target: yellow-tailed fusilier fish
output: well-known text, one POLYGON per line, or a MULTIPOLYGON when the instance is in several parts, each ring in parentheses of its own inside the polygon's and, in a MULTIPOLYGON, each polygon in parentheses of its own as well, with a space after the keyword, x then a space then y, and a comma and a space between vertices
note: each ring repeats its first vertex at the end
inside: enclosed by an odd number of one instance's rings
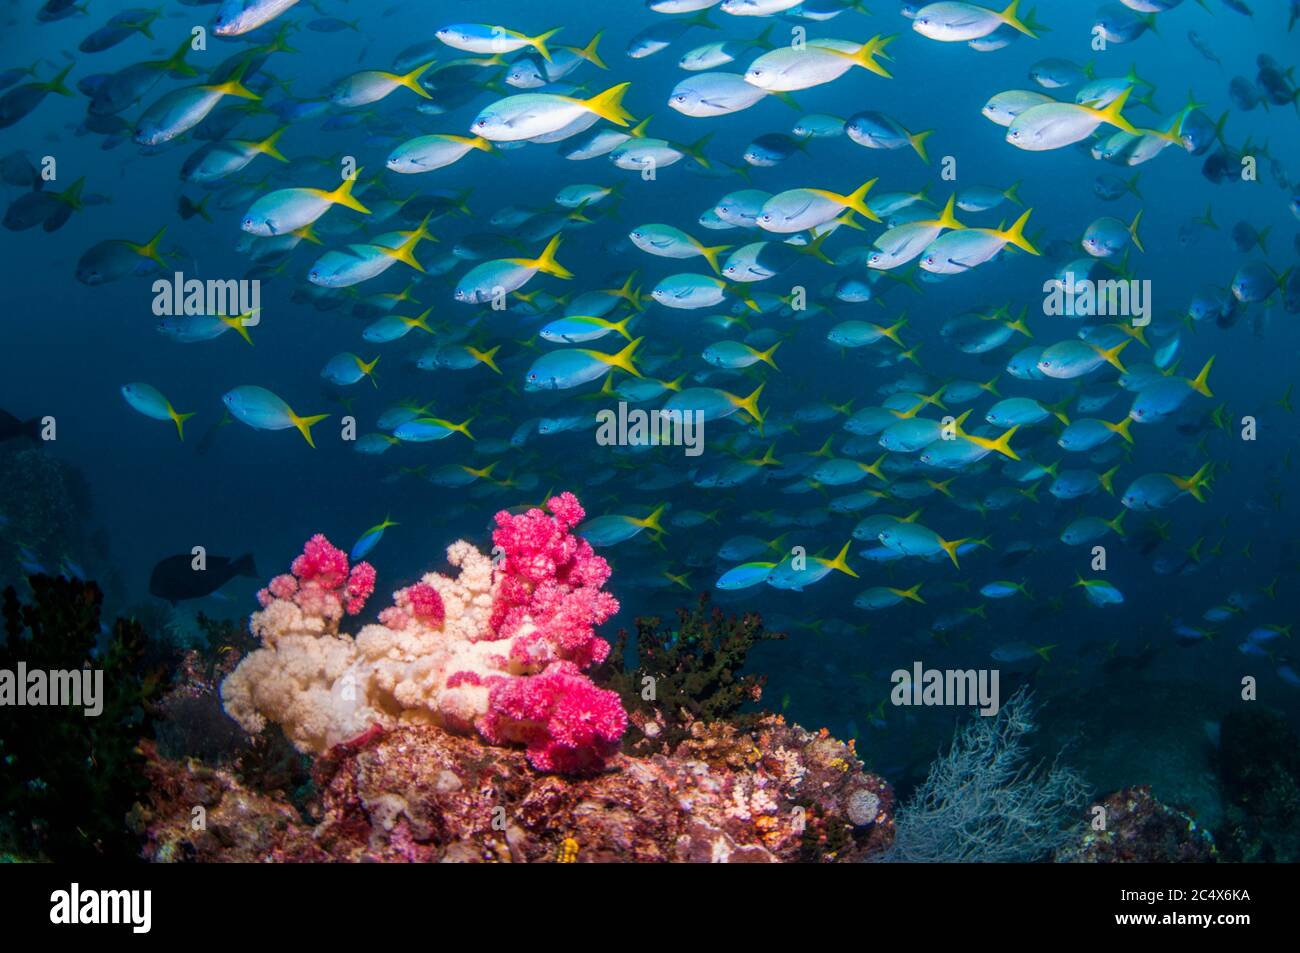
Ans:
POLYGON ((733 73, 708 72, 692 75, 678 82, 669 95, 668 105, 677 112, 693 118, 709 118, 736 113, 748 108, 770 95, 770 91, 749 83, 742 77, 733 73))
POLYGON ((564 129, 587 115, 603 118, 620 126, 630 126, 633 118, 620 104, 630 83, 621 83, 587 99, 544 93, 531 93, 509 96, 483 109, 471 124, 471 132, 493 142, 512 142, 532 139, 564 129))
POLYGON ((716 388, 700 387, 690 388, 674 393, 664 404, 664 411, 690 412, 701 415, 699 419, 709 421, 724 419, 739 410, 744 412, 754 421, 761 424, 766 416, 758 407, 758 400, 766 385, 761 384, 745 398, 716 388))
POLYGON ((414 252, 419 242, 427 239, 436 241, 427 229, 428 216, 415 231, 402 231, 382 234, 369 243, 354 243, 341 250, 335 249, 324 254, 310 269, 307 276, 311 283, 325 287, 338 288, 351 286, 378 276, 399 261, 422 273, 426 270, 415 257, 414 252))
POLYGON ((1087 139, 1103 122, 1131 135, 1138 136, 1140 131, 1121 115, 1121 111, 1131 92, 1129 88, 1104 108, 1070 103, 1053 102, 1031 107, 1018 114, 1007 127, 1006 141, 1026 151, 1045 151, 1059 149, 1087 139))
POLYGON ((261 100, 260 96, 246 88, 241 82, 248 65, 246 61, 238 67, 228 80, 222 83, 186 87, 166 94, 146 110, 137 122, 133 134, 134 141, 142 145, 155 146, 178 137, 203 121, 223 97, 229 95, 252 100, 261 100))
POLYGON ((63 82, 73 68, 70 63, 49 81, 37 81, 26 83, 8 90, 0 98, 0 128, 5 128, 12 125, 33 111, 50 92, 65 96, 72 96, 73 92, 63 82))
POLYGON ((142 244, 124 240, 107 240, 99 242, 82 255, 76 267, 76 278, 86 285, 103 284, 131 274, 142 274, 153 270, 154 266, 168 267, 167 259, 160 250, 160 244, 166 229, 165 225, 147 242, 142 244))
POLYGON ((233 417, 254 429, 263 430, 283 430, 296 427, 311 447, 315 446, 310 428, 329 416, 325 414, 302 417, 296 414, 284 401, 271 391, 256 385, 245 385, 234 388, 223 395, 222 400, 233 417))
POLYGON ((706 347, 702 353, 703 360, 714 366, 729 369, 741 369, 762 362, 777 370, 773 355, 780 346, 779 341, 766 350, 761 351, 740 341, 718 341, 706 347))
POLYGON ((799 5, 804 0, 723 0, 719 8, 722 12, 732 16, 743 17, 770 17, 786 12, 799 5))
POLYGON ((1023 213, 1009 229, 969 228, 951 231, 943 235, 925 250, 920 262, 920 267, 929 272, 939 274, 957 274, 989 261, 1009 244, 1037 257, 1041 253, 1024 237, 1023 230, 1032 209, 1023 213))
POLYGON ((704 257, 715 273, 720 273, 718 256, 730 247, 726 245, 706 246, 683 231, 673 226, 654 223, 635 227, 628 236, 636 247, 650 254, 671 259, 684 259, 699 256, 704 257))
POLYGON ((899 604, 905 600, 910 600, 916 603, 925 604, 925 599, 919 595, 922 584, 919 583, 907 589, 891 587, 874 587, 865 591, 855 599, 854 605, 859 608, 870 611, 885 609, 899 604))
POLYGON ((799 591, 826 578, 833 570, 858 579, 858 573, 847 564, 847 553, 852 541, 848 541, 841 548, 838 554, 833 558, 818 556, 787 555, 772 571, 766 579, 767 583, 775 588, 795 591, 799 591))
POLYGON ((637 315, 631 314, 619 321, 612 321, 595 315, 568 315, 550 322, 538 331, 538 336, 545 340, 555 343, 584 343, 601 338, 612 332, 617 333, 629 341, 632 339, 627 326, 637 315))
POLYGON ((1177 411, 1193 392, 1206 397, 1213 396, 1208 384, 1209 374, 1215 360, 1213 356, 1205 362, 1196 378, 1187 378, 1175 375, 1161 376, 1137 392, 1129 414, 1131 419, 1140 423, 1153 423, 1166 418, 1177 411))
POLYGON ((832 82, 856 65, 888 79, 892 75, 876 60, 895 37, 877 35, 862 43, 833 39, 811 40, 798 47, 780 47, 758 57, 745 72, 744 82, 772 93, 799 91, 832 82))
POLYGON ((541 255, 534 259, 516 258, 494 260, 479 264, 463 276, 457 285, 453 296, 458 301, 471 304, 486 303, 520 289, 539 272, 563 279, 573 279, 573 274, 556 260, 555 255, 561 242, 561 234, 551 238, 541 255))
POLYGON ((875 111, 863 111, 852 116, 845 125, 845 132, 852 141, 867 148, 891 150, 907 147, 911 147, 924 162, 929 162, 924 143, 934 130, 911 132, 889 116, 875 111))
POLYGON ((962 547, 968 544, 988 545, 986 541, 971 537, 954 540, 946 540, 933 530, 915 522, 897 521, 882 529, 877 538, 886 547, 905 556, 926 557, 946 552, 955 567, 959 567, 958 554, 962 547))
POLYGON ((259 155, 266 155, 281 162, 290 161, 278 150, 277 143, 288 127, 282 127, 260 141, 242 140, 227 140, 207 145, 190 156, 182 167, 181 175, 187 182, 208 183, 233 174, 243 169, 259 155))
POLYGON ((562 390, 573 388, 598 379, 616 368, 636 377, 643 376, 631 359, 644 338, 636 338, 620 351, 610 354, 584 348, 570 348, 551 351, 534 362, 525 375, 524 385, 525 391, 562 390))
POLYGON ((532 37, 499 25, 459 23, 439 28, 434 35, 444 44, 458 50, 479 54, 507 54, 530 46, 548 62, 553 59, 545 41, 560 32, 561 28, 556 28, 532 37))
POLYGON ((598 46, 603 35, 601 31, 596 33, 585 47, 562 46, 557 48, 548 60, 535 53, 523 54, 511 64, 505 76, 506 83, 512 87, 526 89, 536 88, 559 81, 577 69, 585 61, 601 69, 609 69, 598 53, 598 46))
POLYGON ((1134 480, 1121 496, 1121 503, 1130 510, 1149 511, 1163 508, 1186 493, 1199 502, 1205 502, 1205 493, 1213 475, 1213 464, 1208 462, 1190 476, 1186 477, 1165 473, 1152 473, 1141 476, 1134 480))
POLYGON ((213 23, 213 32, 219 36, 238 36, 248 33, 269 22, 284 13, 297 4, 299 0, 222 0, 213 23))
POLYGON ((865 204, 866 196, 878 180, 873 178, 848 195, 844 195, 820 189, 803 188, 788 190, 775 195, 765 202, 755 220, 758 226, 767 231, 786 234, 804 231, 828 223, 848 208, 871 221, 880 222, 879 217, 865 204))
POLYGON ((908 223, 889 229, 874 240, 875 249, 867 255, 866 263, 869 268, 887 270, 899 267, 911 261, 921 254, 947 229, 963 229, 967 227, 955 219, 954 210, 955 195, 950 197, 943 211, 937 219, 925 219, 908 223))
POLYGON ((712 136, 710 132, 692 144, 683 144, 648 136, 630 137, 609 153, 611 162, 619 168, 634 171, 639 171, 664 169, 689 156, 703 169, 710 169, 712 165, 702 150, 712 136))
POLYGON ((347 178, 333 191, 311 188, 293 188, 276 190, 257 200, 241 220, 243 230, 258 236, 280 235, 297 230, 314 222, 334 205, 340 205, 363 214, 370 214, 370 210, 351 194, 361 172, 359 168, 352 177, 347 178))
POLYGON ((1069 380, 1087 375, 1105 363, 1109 363, 1122 373, 1126 370, 1120 362, 1119 355, 1132 340, 1126 340, 1111 348, 1102 348, 1090 342, 1072 338, 1054 344, 1044 349, 1036 363, 1037 369, 1047 377, 1063 380, 1069 380))
POLYGON ((660 522, 661 515, 668 507, 662 504, 646 517, 641 518, 618 514, 595 517, 579 525, 574 532, 587 540, 592 546, 597 548, 615 545, 632 538, 647 530, 657 534, 666 532, 660 522))
POLYGON ((432 59, 403 74, 374 70, 359 71, 340 81, 331 92, 330 99, 334 104, 345 107, 354 107, 369 104, 383 99, 399 87, 404 87, 427 99, 433 98, 419 82, 420 76, 434 64, 432 59))
POLYGON ((150 384, 136 382, 124 385, 121 389, 122 396, 132 408, 143 415, 156 420, 170 420, 175 423, 179 439, 184 440, 183 423, 195 413, 181 413, 176 411, 168 399, 150 384))
POLYGON ((1000 126, 1007 127, 1022 113, 1035 106, 1057 102, 1051 96, 1038 91, 1018 90, 1007 90, 992 96, 981 110, 984 116, 1000 126))
POLYGON ((229 331, 233 330, 251 346, 253 344, 248 328, 256 323, 256 310, 237 315, 177 315, 165 317, 159 322, 158 330, 179 343, 189 343, 212 340, 229 331))
POLYGON ((752 295, 741 285, 734 284, 717 277, 687 273, 682 273, 669 276, 661 280, 651 292, 651 297, 662 306, 680 310, 694 310, 713 307, 722 303, 729 293, 736 295, 753 311, 761 310, 752 295))
POLYGON ((392 434, 398 441, 415 443, 441 440, 459 432, 472 441, 476 439, 467 427, 473 418, 468 419, 461 423, 455 423, 441 418, 420 417, 403 422, 394 428, 392 434))
MULTIPOLYGON (((678 65, 680 69, 691 72, 713 70, 734 62, 746 53, 753 49, 768 50, 773 48, 770 36, 772 27, 768 27, 752 40, 732 39, 710 42, 691 49, 679 59, 678 65)), ((713 6, 708 0, 693 0, 703 6, 713 6)))
POLYGON ((1082 250, 1095 257, 1113 257, 1124 251, 1130 240, 1139 251, 1146 252, 1139 237, 1138 228, 1143 212, 1139 210, 1130 225, 1126 225, 1118 219, 1108 216, 1098 218, 1088 226, 1081 241, 1082 250))
POLYGON ((1005 25, 1031 38, 1037 38, 1033 28, 1018 16, 1019 0, 1014 0, 1005 9, 998 11, 967 2, 940 2, 927 4, 918 11, 913 19, 913 29, 928 38, 944 42, 968 42, 988 36, 1005 25))
POLYGON ((378 356, 368 362, 349 352, 345 352, 336 355, 328 361, 321 371, 321 376, 336 386, 350 386, 368 377, 374 386, 378 386, 375 372, 375 368, 380 359, 378 356))

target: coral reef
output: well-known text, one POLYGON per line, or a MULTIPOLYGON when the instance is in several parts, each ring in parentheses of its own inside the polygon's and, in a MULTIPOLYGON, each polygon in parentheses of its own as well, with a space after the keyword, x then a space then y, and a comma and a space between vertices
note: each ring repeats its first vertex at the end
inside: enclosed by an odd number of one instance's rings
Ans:
POLYGON ((1218 837, 1224 859, 1235 861, 1295 863, 1300 860, 1300 739, 1280 715, 1251 706, 1246 711, 1236 711, 1224 718, 1221 725, 1218 761, 1226 805, 1225 820, 1218 837))
POLYGON ((3 606, 6 640, 0 648, 0 668, 14 673, 21 661, 29 672, 81 671, 84 667, 103 670, 101 713, 88 717, 83 707, 48 705, 6 707, 0 726, 0 758, 4 765, 4 783, 0 785, 0 813, 11 818, 16 849, 27 856, 57 861, 97 858, 122 860, 133 856, 139 845, 125 827, 126 814, 146 790, 145 758, 136 745, 151 734, 151 707, 160 686, 159 673, 145 670, 146 638, 140 625, 119 619, 108 634, 106 644, 97 650, 103 594, 94 583, 40 575, 31 577, 32 601, 23 604, 12 586, 3 591, 3 606))
POLYGON ((287 575, 278 576, 258 595, 262 606, 249 623, 262 644, 221 684, 225 710, 250 732, 260 732, 270 721, 279 724, 300 752, 320 754, 378 725, 425 724, 477 735, 492 744, 525 746, 529 762, 538 770, 574 773, 600 769, 617 747, 628 721, 616 693, 597 688, 582 670, 605 659, 610 645, 595 635, 595 627, 619 609, 617 601, 603 590, 610 567, 571 531, 586 515, 571 493, 549 499, 550 516, 535 508, 521 514, 497 513, 493 558, 463 540, 448 547, 447 560, 460 571, 455 579, 435 572, 393 594, 393 604, 380 613, 378 624, 363 626, 354 638, 338 630, 343 617, 359 613, 374 589, 375 571, 366 563, 349 566, 347 556, 321 536, 312 538, 287 575))
POLYGON ((1212 862, 1217 858, 1213 838, 1187 814, 1164 804, 1153 796, 1150 787, 1144 785, 1121 790, 1104 799, 1099 805, 1104 811, 1104 829, 1086 828, 1078 840, 1059 849, 1053 859, 1058 862, 1091 863, 1131 863, 1212 862))
MULTIPOLYGON (((606 672, 611 647, 594 632, 619 606, 604 588, 610 569, 572 529, 585 515, 572 494, 548 500, 549 512, 497 513, 492 558, 462 540, 447 550, 456 578, 433 572, 393 594, 392 603, 353 636, 339 631, 344 619, 361 611, 374 586, 374 572, 316 536, 286 574, 270 581, 249 624, 259 644, 220 683, 225 710, 257 739, 238 757, 206 764, 150 746, 150 796, 131 817, 149 860, 374 861, 849 861, 876 856, 893 841, 893 792, 883 780, 865 772, 850 745, 766 715, 736 716, 741 706, 760 698, 762 678, 736 674, 750 646, 769 635, 756 615, 728 619, 706 603, 680 614, 680 628, 665 635, 656 620, 641 624, 643 660, 653 659, 664 694, 653 712, 629 691, 643 726, 654 720, 664 728, 637 758, 617 750, 629 722, 618 692, 599 688, 583 671, 606 672), (297 799, 276 746, 280 736, 314 759, 311 796, 297 799)), ((191 654, 173 704, 198 704, 228 664, 191 654)), ((624 691, 640 680, 619 666, 624 691)))
POLYGON ((728 616, 717 607, 711 607, 708 595, 702 593, 695 607, 678 609, 676 627, 665 627, 659 617, 638 617, 635 621, 635 665, 626 629, 619 631, 607 662, 596 672, 596 679, 618 692, 633 724, 625 744, 632 751, 670 751, 689 736, 692 724, 699 721, 727 721, 745 728, 762 717, 762 712, 740 713, 743 706, 759 703, 767 676, 741 673, 751 648, 760 641, 784 639, 785 634, 764 629, 762 618, 754 612, 728 616), (653 678, 653 696, 648 698, 644 678, 653 678))
POLYGON ((603 773, 574 778, 536 772, 522 751, 428 726, 377 727, 317 759, 318 801, 311 808, 320 823, 305 822, 285 800, 252 792, 227 770, 156 760, 150 765, 151 800, 133 819, 146 838, 145 855, 152 860, 238 861, 649 862, 861 861, 887 848, 893 837, 893 793, 884 780, 864 772, 850 745, 769 716, 746 731, 727 724, 698 722, 676 752, 643 758, 614 755, 603 773), (193 805, 205 806, 205 824, 198 830, 192 822, 193 805))

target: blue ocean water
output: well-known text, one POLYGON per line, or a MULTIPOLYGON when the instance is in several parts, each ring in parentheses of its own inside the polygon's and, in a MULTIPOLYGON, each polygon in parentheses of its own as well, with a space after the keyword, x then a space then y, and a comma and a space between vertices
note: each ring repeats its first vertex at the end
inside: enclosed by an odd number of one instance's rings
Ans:
MULTIPOLYGON (((650 179, 598 159, 564 159, 565 142, 472 153, 455 164, 420 176, 385 171, 385 160, 406 139, 436 133, 468 135, 477 112, 517 91, 496 76, 465 103, 438 116, 416 111, 422 98, 407 88, 359 108, 290 121, 278 145, 291 163, 261 157, 210 191, 180 178, 182 164, 203 143, 203 123, 161 148, 84 130, 88 99, 75 84, 100 73, 167 56, 216 6, 167 2, 152 28, 103 52, 79 53, 81 39, 130 4, 93 0, 87 13, 48 23, 36 21, 37 3, 7 3, 1 66, 36 64, 45 81, 69 63, 72 95, 50 97, 0 132, 3 153, 55 160, 57 191, 84 176, 85 192, 108 198, 77 210, 64 226, 0 232, 6 267, 2 408, 22 419, 52 416, 58 437, 41 451, 80 470, 89 487, 90 506, 49 546, 28 554, 50 569, 67 559, 110 584, 118 610, 148 603, 150 569, 162 558, 201 546, 231 556, 252 552, 263 575, 279 571, 314 531, 346 547, 388 515, 399 524, 371 554, 382 589, 441 564, 443 547, 459 535, 483 542, 493 511, 536 501, 548 490, 573 489, 592 514, 644 515, 667 503, 657 538, 651 531, 605 549, 623 609, 613 626, 689 603, 703 590, 730 610, 754 610, 790 635, 784 642, 761 645, 750 666, 769 675, 766 703, 807 724, 859 739, 859 749, 891 779, 919 778, 951 728, 952 708, 900 708, 889 702, 892 672, 925 668, 999 669, 1004 693, 1028 680, 1047 704, 1047 733, 1073 739, 1099 787, 1147 781, 1212 813, 1212 795, 1197 785, 1216 723, 1255 679, 1261 701, 1300 719, 1300 680, 1289 635, 1252 643, 1249 633, 1296 620, 1295 502, 1290 491, 1297 418, 1280 404, 1294 379, 1295 304, 1280 291, 1203 322, 1186 319, 1194 298, 1208 286, 1226 291, 1241 267, 1266 262, 1280 276, 1296 266, 1300 124, 1292 104, 1244 109, 1228 93, 1234 76, 1256 84, 1260 56, 1296 65, 1296 35, 1288 29, 1289 4, 1256 1, 1253 16, 1187 2, 1157 16, 1158 32, 1093 49, 1096 4, 1040 2, 1041 36, 982 53, 962 42, 936 42, 914 30, 896 3, 873 2, 826 20, 746 17, 710 10, 714 30, 694 26, 662 52, 634 59, 625 51, 638 32, 670 18, 635 2, 321 3, 188 55, 198 79, 167 78, 119 115, 132 124, 165 92, 202 81, 201 75, 281 26, 295 52, 272 53, 261 68, 262 103, 327 96, 336 81, 362 69, 386 70, 445 23, 502 24, 529 36, 562 26, 552 43, 582 47, 601 30, 602 70, 583 62, 570 78, 588 96, 630 82, 623 105, 651 134, 681 144, 707 135, 708 168, 686 157, 650 179), (838 410, 822 421, 799 418, 812 405, 877 406, 909 374, 926 395, 955 380, 998 381, 1001 395, 1074 402, 1078 381, 1019 381, 1004 366, 1018 348, 1075 338, 1084 322, 1043 314, 1044 282, 1071 258, 1090 223, 1110 214, 1126 223, 1140 210, 1143 252, 1129 249, 1132 278, 1150 282, 1156 346, 1179 336, 1175 374, 1192 377, 1210 357, 1212 397, 1193 394, 1173 416, 1133 426, 1132 449, 1097 464, 1061 450, 1050 422, 1023 429, 1012 445, 1026 458, 1065 469, 1118 468, 1115 493, 1059 502, 1046 490, 1004 508, 978 506, 1013 481, 998 454, 963 469, 872 476, 853 486, 810 485, 799 456, 852 438, 838 410), (944 281, 905 266, 873 285, 873 301, 852 303, 835 298, 836 281, 867 278, 854 246, 870 246, 885 226, 837 229, 822 247, 837 264, 803 258, 751 290, 785 296, 798 285, 818 307, 811 314, 779 306, 758 315, 731 293, 716 308, 666 309, 648 297, 658 282, 679 273, 707 274, 703 260, 645 255, 626 238, 641 223, 669 223, 708 245, 775 240, 758 229, 710 231, 699 220, 725 193, 805 188, 847 193, 877 177, 874 194, 928 190, 937 212, 952 190, 1017 183, 1039 256, 1009 252, 944 281), (503 244, 526 230, 491 225, 501 208, 553 211, 559 189, 581 183, 621 187, 621 195, 589 206, 586 221, 567 221, 557 259, 575 275, 569 282, 539 274, 525 290, 564 295, 619 287, 631 273, 647 294, 633 326, 649 376, 704 384, 744 396, 764 384, 762 433, 743 413, 707 424, 700 458, 676 448, 602 447, 591 427, 500 445, 540 416, 591 415, 617 403, 598 383, 552 394, 524 390, 525 372, 551 345, 536 332, 565 304, 539 317, 515 300, 502 312, 455 302, 455 282, 481 259, 446 260, 459 241, 494 234, 491 257, 536 256, 545 240, 503 244), (1167 121, 1191 93, 1211 122, 1227 111, 1223 140, 1235 160, 1247 142, 1258 157, 1258 181, 1210 181, 1204 161, 1176 144, 1135 168, 1094 160, 1084 149, 1017 150, 980 110, 996 92, 1023 88, 1073 102, 1074 87, 1043 89, 1030 80, 1031 67, 1050 56, 1090 66, 1098 77, 1122 77, 1131 66, 1153 86, 1157 111, 1131 104, 1124 112, 1143 129, 1167 121), (417 255, 431 274, 421 276, 399 263, 381 278, 338 292, 322 292, 306 279, 316 257, 347 243, 417 224, 399 213, 384 223, 334 207, 318 223, 322 245, 300 244, 274 272, 252 271, 240 224, 250 202, 224 202, 232 187, 248 186, 248 199, 293 186, 333 189, 345 155, 363 169, 355 193, 372 208, 385 199, 465 193, 469 214, 437 217, 417 255), (833 82, 792 93, 797 107, 770 97, 731 115, 701 119, 675 113, 668 99, 687 76, 677 61, 707 41, 748 39, 770 25, 773 42, 898 34, 887 49, 890 80, 855 67, 833 82), (834 557, 862 515, 830 508, 852 491, 954 476, 949 496, 880 499, 867 513, 908 513, 947 539, 988 537, 989 545, 960 557, 872 562, 855 539, 847 557, 858 578, 835 572, 799 591, 768 586, 718 592, 715 582, 733 563, 718 557, 729 537, 786 535, 774 560, 797 548, 834 557), (165 226, 166 276, 262 281, 252 348, 234 335, 180 345, 157 331, 152 273, 89 287, 74 276, 83 254, 101 240, 144 242, 165 226), (881 111, 911 131, 928 130, 929 164, 909 149, 866 149, 844 136, 810 141, 774 167, 747 167, 741 155, 758 135, 788 132, 801 115, 881 111), (1214 465, 1205 503, 1185 494, 1155 513, 1129 512, 1123 538, 1107 535, 1107 570, 1093 571, 1091 549, 1059 540, 1070 521, 1084 515, 1113 519, 1132 480, 1151 472, 1190 476, 1208 461, 1214 465), (407 397, 458 423, 472 417, 475 443, 462 437, 393 447, 379 457, 340 438, 340 417, 353 415, 366 434, 384 409, 407 397), (258 431, 223 419, 222 395, 241 384, 272 389, 300 414, 331 414, 315 428, 315 449, 293 431, 258 431), (412 316, 432 306, 432 334, 374 346, 359 336, 370 318, 354 312, 361 297, 400 290, 414 279, 412 316), (1031 334, 982 355, 963 353, 941 334, 945 321, 1003 305, 1025 308, 1031 334), (700 358, 708 344, 743 337, 745 328, 706 322, 712 314, 744 316, 763 350, 780 337, 779 369, 721 375, 700 358), (846 351, 827 342, 827 331, 848 319, 891 325, 906 312, 902 336, 920 364, 900 363, 890 341, 846 351), (428 347, 467 336, 480 350, 498 346, 499 375, 483 366, 423 372, 414 359, 428 347), (172 426, 135 413, 119 391, 134 381, 157 387, 188 419, 184 442, 172 426), (783 465, 759 468, 738 487, 696 486, 696 476, 730 458, 759 459, 770 446, 783 465), (339 352, 380 358, 373 388, 367 380, 341 390, 321 378, 321 368, 339 352), (404 468, 498 464, 490 478, 459 489, 432 485, 404 468), (853 602, 867 587, 920 585, 925 600, 871 613, 853 602), (1099 174, 1139 177, 1140 194, 1104 201, 1095 193, 1099 174), (1103 579, 1123 592, 1122 606, 1094 607, 1075 579, 1103 579), (1234 244, 1233 226, 1268 229, 1267 250, 1234 244), (177 202, 210 194, 209 220, 180 217, 177 202), (980 587, 1009 579, 1033 594, 989 599, 980 587), (992 656, 999 647, 1055 645, 1012 662, 992 656), (715 514, 699 526, 674 526, 673 515, 690 509, 715 514), (1194 30, 1222 61, 1212 63, 1187 40, 1194 30), (326 16, 357 23, 326 33, 312 25, 326 16), (1211 208, 1219 228, 1186 231, 1211 208), (1253 417, 1257 439, 1242 440, 1243 418, 1253 417), (1206 610, 1229 605, 1226 619, 1207 621, 1206 610), (1225 428, 1206 422, 1220 404, 1225 428)), ((180 604, 177 630, 192 613, 246 616, 261 580, 237 579, 219 597, 180 604)), ((260 140, 282 124, 276 115, 249 111, 227 137, 260 140)), ((1019 206, 956 215, 966 224, 995 228, 1022 212, 1019 206)), ((22 538, 12 534, 0 580, 17 581, 22 538)), ((1120 393, 1096 416, 1118 422, 1134 394, 1120 393)), ((1120 387, 1107 366, 1081 379, 1089 387, 1120 387)), ((1134 340, 1122 360, 1150 363, 1153 352, 1134 340)), ((28 497, 0 501, 12 527, 28 497)), ((997 398, 986 392, 973 405, 971 426, 997 398)), ((725 72, 743 72, 757 51, 744 52, 725 72)), ((476 54, 445 48, 439 64, 476 54)), ((4 184, 6 204, 28 190, 4 184)), ((613 353, 612 335, 587 346, 613 353)))

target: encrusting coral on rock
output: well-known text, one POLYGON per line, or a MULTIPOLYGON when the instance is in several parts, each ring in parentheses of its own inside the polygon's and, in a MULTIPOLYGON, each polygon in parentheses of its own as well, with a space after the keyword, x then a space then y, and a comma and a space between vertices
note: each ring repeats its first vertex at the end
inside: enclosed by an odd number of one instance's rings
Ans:
POLYGON ((375 572, 367 562, 349 566, 347 556, 319 535, 312 538, 286 575, 276 577, 258 596, 262 606, 249 623, 262 644, 221 685, 225 708, 248 732, 260 732, 269 721, 279 724, 299 751, 318 755, 379 725, 424 724, 478 736, 492 745, 522 745, 537 770, 573 773, 599 769, 617 748, 628 721, 617 693, 598 689, 582 670, 605 659, 610 647, 594 629, 618 610, 618 602, 603 589, 611 570, 587 542, 570 532, 586 515, 574 495, 567 493, 549 499, 550 516, 536 508, 519 515, 498 512, 493 536, 495 560, 463 540, 448 547, 447 561, 460 571, 455 578, 435 572, 393 595, 393 604, 353 636, 339 631, 344 616, 358 614, 374 590, 375 572))
POLYGON ((893 791, 884 780, 864 771, 851 746, 769 715, 746 731, 721 722, 694 724, 690 737, 672 753, 646 757, 612 756, 605 771, 576 777, 536 772, 523 752, 429 726, 377 727, 316 760, 317 797, 308 809, 315 823, 301 818, 284 797, 253 791, 228 769, 156 760, 150 765, 151 801, 132 818, 145 837, 144 857, 156 861, 322 862, 853 862, 872 858, 888 847, 893 837, 893 791), (206 823, 197 830, 191 819, 196 803, 205 807, 206 823))

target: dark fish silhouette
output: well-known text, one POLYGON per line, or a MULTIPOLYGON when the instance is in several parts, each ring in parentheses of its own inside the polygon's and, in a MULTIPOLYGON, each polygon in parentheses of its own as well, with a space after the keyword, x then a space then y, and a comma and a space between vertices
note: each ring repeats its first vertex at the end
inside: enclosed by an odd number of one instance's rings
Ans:
POLYGON ((40 442, 41 419, 37 417, 24 421, 17 418, 0 408, 0 443, 13 439, 26 437, 34 441, 40 442))
POLYGON ((237 559, 218 556, 207 556, 205 570, 192 569, 193 556, 187 553, 165 558, 154 567, 150 577, 149 590, 151 594, 172 603, 205 597, 217 591, 232 579, 238 576, 260 578, 251 553, 245 554, 237 559))

